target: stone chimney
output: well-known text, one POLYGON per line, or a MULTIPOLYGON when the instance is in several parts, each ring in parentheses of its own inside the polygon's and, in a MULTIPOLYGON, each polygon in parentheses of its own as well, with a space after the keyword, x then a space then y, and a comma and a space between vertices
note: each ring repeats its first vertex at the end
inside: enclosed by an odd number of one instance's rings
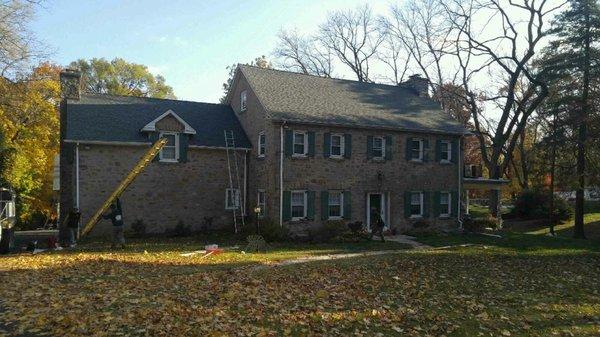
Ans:
POLYGON ((401 83, 401 86, 414 90, 416 94, 420 97, 429 97, 429 79, 423 78, 418 74, 414 74, 416 75, 411 75, 407 81, 401 83))
POLYGON ((79 71, 72 69, 66 69, 60 72, 61 99, 66 99, 79 100, 81 93, 81 75, 79 71))

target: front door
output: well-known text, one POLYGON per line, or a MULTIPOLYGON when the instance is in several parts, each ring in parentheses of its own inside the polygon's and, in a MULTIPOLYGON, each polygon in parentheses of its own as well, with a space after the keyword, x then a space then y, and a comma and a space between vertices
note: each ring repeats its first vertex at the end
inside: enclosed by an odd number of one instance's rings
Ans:
POLYGON ((371 227, 372 215, 373 212, 378 212, 381 216, 387 227, 387 223, 385 202, 384 193, 369 193, 367 197, 367 207, 366 211, 367 217, 367 226, 370 231, 371 227))

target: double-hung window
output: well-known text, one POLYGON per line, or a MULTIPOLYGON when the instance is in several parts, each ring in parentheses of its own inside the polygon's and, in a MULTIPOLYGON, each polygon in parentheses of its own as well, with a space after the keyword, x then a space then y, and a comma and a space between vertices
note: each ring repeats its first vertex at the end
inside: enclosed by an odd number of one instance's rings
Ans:
POLYGON ((234 189, 226 188, 226 193, 225 208, 229 210, 236 209, 240 208, 240 193, 239 189, 234 189))
POLYGON ((244 90, 240 93, 240 111, 242 112, 247 110, 247 92, 248 91, 244 90))
POLYGON ((447 163, 451 162, 451 158, 452 150, 451 142, 446 140, 442 140, 441 142, 440 140, 440 150, 439 148, 440 154, 440 161, 443 163, 447 163))
POLYGON ((410 158, 414 161, 423 161, 423 153, 424 141, 421 139, 413 138, 412 140, 411 138, 411 143, 410 148, 411 154, 410 158))
POLYGON ((337 219, 341 219, 343 214, 343 193, 340 191, 330 191, 328 197, 328 218, 333 220, 337 219))
POLYGON ((266 139, 265 132, 263 131, 259 133, 258 142, 258 157, 262 158, 265 157, 266 151, 266 139))
POLYGON ((159 136, 166 139, 167 143, 164 145, 159 154, 159 160, 162 162, 178 162, 179 144, 179 138, 177 133, 173 132, 161 132, 159 136))
POLYGON ((307 195, 305 191, 291 191, 291 212, 292 220, 300 220, 306 218, 307 214, 307 195))
POLYGON ((266 208, 266 192, 263 190, 258 190, 257 199, 257 206, 259 209, 258 216, 262 218, 263 217, 265 216, 266 208))
POLYGON ((332 134, 330 140, 330 156, 335 158, 339 158, 343 157, 344 153, 344 136, 340 134, 332 134))
POLYGON ((415 217, 422 217, 423 215, 423 193, 421 192, 412 192, 410 195, 411 198, 410 203, 410 216, 414 218, 415 217))
POLYGON ((439 204, 440 210, 440 216, 443 217, 449 217, 451 213, 451 196, 449 192, 441 192, 440 195, 440 206, 439 204))
POLYGON ((302 131, 294 131, 293 136, 293 155, 296 156, 307 156, 308 152, 308 137, 306 132, 302 131))
POLYGON ((384 159, 385 151, 385 142, 383 137, 379 136, 374 136, 373 139, 372 150, 372 154, 373 158, 378 160, 382 160, 384 159))

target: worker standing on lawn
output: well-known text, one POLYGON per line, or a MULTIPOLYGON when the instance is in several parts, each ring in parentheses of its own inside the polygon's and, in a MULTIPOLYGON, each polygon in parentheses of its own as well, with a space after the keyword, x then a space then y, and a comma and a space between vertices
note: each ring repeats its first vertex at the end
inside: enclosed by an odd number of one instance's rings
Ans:
POLYGON ((385 242, 383 231, 385 226, 385 224, 382 218, 380 212, 376 209, 378 208, 373 207, 371 210, 371 239, 373 238, 374 234, 376 234, 380 235, 382 243, 383 242, 385 242))
POLYGON ((76 245, 77 232, 78 230, 80 218, 81 215, 78 209, 79 208, 73 207, 69 213, 68 213, 66 218, 65 221, 66 221, 66 225, 69 231, 69 246, 71 247, 75 247, 76 245))
POLYGON ((123 215, 121 205, 119 198, 117 198, 115 202, 110 205, 111 211, 109 214, 103 216, 104 219, 110 219, 112 223, 113 227, 113 235, 111 248, 115 248, 118 244, 121 248, 125 248, 124 228, 123 215))

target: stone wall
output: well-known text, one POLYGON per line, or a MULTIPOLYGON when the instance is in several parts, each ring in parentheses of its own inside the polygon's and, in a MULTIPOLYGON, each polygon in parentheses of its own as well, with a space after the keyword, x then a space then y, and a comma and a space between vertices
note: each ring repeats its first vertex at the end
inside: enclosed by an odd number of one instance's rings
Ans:
MULTIPOLYGON (((180 220, 195 230, 200 230, 204 217, 214 217, 213 224, 215 228, 233 228, 233 219, 231 210, 225 210, 225 190, 229 185, 226 152, 222 150, 213 150, 188 148, 188 163, 170 163, 152 162, 131 184, 121 198, 126 226, 130 225, 136 219, 143 220, 149 232, 159 233, 175 226, 180 220)), ((88 220, 135 164, 148 148, 144 146, 80 145, 80 202, 82 214, 82 225, 88 220)), ((109 220, 101 220, 90 234, 95 236, 109 234, 111 224, 109 220)))

